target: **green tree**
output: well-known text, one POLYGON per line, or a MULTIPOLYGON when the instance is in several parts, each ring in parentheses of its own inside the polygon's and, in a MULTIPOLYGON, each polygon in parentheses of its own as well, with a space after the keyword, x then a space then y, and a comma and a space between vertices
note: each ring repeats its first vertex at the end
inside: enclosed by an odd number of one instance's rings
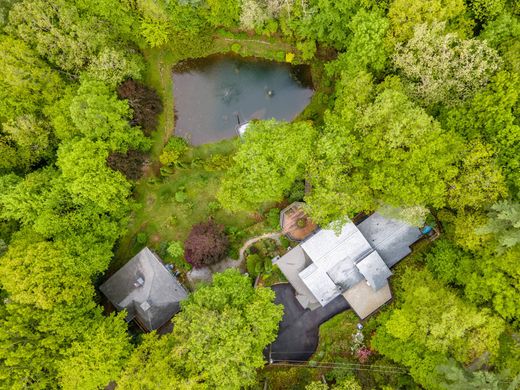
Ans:
POLYGON ((53 156, 54 138, 52 132, 48 123, 44 120, 39 118, 35 115, 28 114, 16 117, 15 119, 7 122, 3 125, 3 130, 5 134, 5 140, 15 146, 17 157, 16 167, 28 168, 37 164, 44 159, 49 159, 53 156))
POLYGON ((144 63, 142 57, 136 53, 129 50, 123 50, 107 47, 100 51, 96 58, 94 58, 87 68, 86 73, 89 77, 103 82, 112 87, 115 87, 127 79, 133 79, 137 80, 141 79, 141 74, 144 68, 144 63))
POLYGON ((350 20, 356 13, 360 7, 360 1, 354 1, 314 0, 310 2, 310 6, 308 11, 297 31, 297 35, 301 38, 306 37, 335 48, 339 50, 347 48, 349 32, 346 27, 350 20))
POLYGON ((520 50, 520 19, 518 16, 508 13, 504 13, 493 20, 488 22, 479 36, 479 39, 485 40, 490 46, 496 49, 504 60, 506 68, 512 72, 520 75, 520 59, 517 54, 520 50))
POLYGON ((224 207, 230 210, 252 210, 268 201, 280 201, 296 180, 303 177, 308 159, 310 158, 316 131, 309 122, 301 122, 287 123, 270 120, 264 121, 252 122, 249 126, 243 142, 234 158, 234 164, 224 177, 217 198, 224 207))
POLYGON ((384 70, 387 61, 388 53, 388 49, 385 43, 385 38, 389 25, 388 19, 379 11, 368 11, 361 8, 348 23, 348 27, 351 32, 346 42, 347 51, 339 54, 338 59, 326 65, 327 70, 331 73, 340 73, 343 71, 354 73, 367 69, 376 72, 380 72, 384 70))
POLYGON ((256 370, 264 365, 262 352, 266 345, 275 340, 278 323, 281 319, 283 311, 281 307, 273 304, 274 294, 272 290, 265 288, 253 289, 250 279, 235 270, 229 270, 220 274, 215 274, 211 285, 201 287, 183 303, 182 310, 174 319, 174 333, 159 338, 154 334, 147 336, 131 358, 118 384, 122 389, 183 388, 236 388, 253 385, 256 381, 256 370))
POLYGON ((305 198, 311 210, 313 219, 323 224, 363 210, 373 210, 380 202, 397 207, 424 206, 431 205, 439 208, 445 201, 447 182, 455 177, 457 170, 453 165, 460 149, 460 141, 458 137, 441 129, 440 125, 422 109, 413 104, 392 80, 388 80, 388 87, 370 104, 372 90, 369 76, 365 73, 345 80, 339 91, 334 112, 326 115, 323 135, 317 144, 316 159, 312 162, 311 175, 312 192, 305 198), (349 97, 357 96, 359 103, 349 97))
POLYGON ((142 1, 132 2, 135 13, 139 15, 140 19, 140 32, 150 47, 158 47, 167 43, 170 39, 173 28, 171 18, 166 7, 166 3, 162 1, 140 0, 142 1))
POLYGON ((106 166, 106 160, 109 154, 104 143, 91 141, 87 139, 60 144, 57 164, 61 171, 63 177, 67 182, 67 186, 72 196, 76 197, 75 201, 82 205, 92 201, 102 210, 113 213, 125 208, 126 200, 130 193, 130 185, 121 173, 112 170, 106 166))
POLYGON ((65 353, 58 365, 58 376, 61 387, 66 390, 87 389, 98 389, 105 386, 115 379, 120 375, 121 369, 126 362, 131 350, 125 317, 126 313, 106 317, 100 317, 92 325, 88 332, 84 334, 82 339, 72 343, 65 353))
POLYGON ((0 36, 0 50, 2 54, 0 58, 0 121, 14 119, 19 116, 40 112, 44 107, 50 105, 59 98, 64 84, 57 72, 53 70, 43 61, 22 41, 6 36, 0 36))
POLYGON ((463 0, 417 0, 412 2, 405 0, 393 0, 388 10, 388 16, 390 20, 391 28, 389 31, 389 39, 391 43, 408 41, 414 34, 414 28, 424 23, 431 23, 437 21, 444 21, 448 23, 448 27, 450 31, 460 31, 464 33, 471 33, 472 23, 471 19, 465 17, 466 8, 463 0))
POLYGON ((502 13, 505 7, 506 1, 504 0, 470 0, 469 3, 469 7, 473 14, 476 19, 482 22, 493 19, 502 13))
POLYGON ((489 371, 480 371, 472 372, 462 369, 455 361, 450 360, 448 364, 438 367, 438 369, 442 374, 444 376, 443 387, 448 390, 488 390, 513 389, 513 387, 507 387, 502 384, 501 376, 489 371))
POLYGON ((489 216, 489 220, 487 224, 478 230, 478 233, 485 234, 493 234, 497 241, 500 249, 506 248, 510 248, 520 243, 520 203, 515 201, 508 201, 507 200, 498 202, 492 206, 488 216, 489 216))
POLYGON ((237 0, 206 0, 207 4, 209 8, 207 16, 207 20, 211 25, 216 27, 221 26, 228 28, 233 28, 237 26, 240 19, 241 3, 237 0))
MULTIPOLYGON (((84 80, 78 90, 76 96, 70 101, 70 118, 79 134, 94 142, 101 142, 108 147, 110 151, 116 151, 127 152, 129 148, 136 149, 147 149, 150 144, 138 127, 130 127, 131 112, 127 101, 117 99, 117 95, 101 82, 97 81, 84 80)), ((76 134, 70 128, 68 134, 60 134, 63 140, 76 134)))
POLYGON ((505 184, 505 180, 490 148, 477 141, 471 145, 461 161, 459 173, 455 180, 451 183, 448 194, 448 205, 456 209, 462 209, 466 207, 471 207, 477 209, 481 209, 495 202, 501 197, 507 195, 507 189, 505 184))
POLYGON ((444 113, 441 118, 444 127, 460 133, 469 138, 481 138, 495 148, 497 160, 505 175, 511 193, 516 194, 520 188, 518 184, 520 179, 520 128, 516 122, 515 115, 520 98, 520 78, 514 73, 502 71, 496 74, 486 88, 478 93, 464 105, 444 113))
POLYGON ((46 169, 28 174, 23 180, 13 175, 3 177, 3 184, 0 193, 0 217, 18 222, 24 227, 32 229, 42 236, 55 242, 63 244, 63 248, 75 259, 75 266, 85 279, 105 269, 112 255, 113 242, 121 235, 124 230, 129 209, 127 203, 123 198, 111 214, 102 209, 94 202, 76 198, 67 189, 68 183, 60 176, 58 171, 51 169, 46 169))
POLYGON ((461 40, 455 33, 445 33, 446 23, 434 23, 430 25, 424 24, 415 27, 413 36, 405 45, 397 44, 394 62, 401 72, 412 84, 414 93, 427 105, 439 103, 451 105, 470 97, 487 83, 500 66, 501 60, 497 52, 484 42, 474 39, 461 40))
POLYGON ((408 269, 402 277, 401 305, 383 317, 382 323, 372 340, 372 346, 385 356, 410 368, 410 374, 419 384, 432 389, 441 389, 440 373, 435 374, 437 367, 447 363, 450 356, 462 363, 468 363, 487 353, 492 360, 496 356, 499 348, 499 338, 504 329, 504 322, 491 315, 487 309, 479 310, 463 301, 453 292, 447 289, 439 282, 433 279, 432 275, 426 270, 408 269))
POLYGON ((123 315, 106 318, 90 299, 85 301, 78 300, 75 304, 58 305, 48 310, 38 309, 31 305, 10 302, 0 307, 0 385, 4 388, 24 387, 38 389, 61 387, 67 389, 76 389, 81 384, 81 388, 94 390, 107 385, 110 380, 116 379, 130 348, 123 315))
POLYGON ((58 304, 70 304, 76 301, 81 297, 90 297, 93 292, 89 279, 84 277, 75 267, 75 261, 61 246, 46 242, 38 242, 31 244, 26 240, 13 242, 2 260, 2 266, 0 270, 0 279, 4 288, 9 292, 9 299, 22 304, 30 304, 42 309, 48 309, 58 304))
POLYGON ((6 30, 35 48, 36 52, 64 71, 76 73, 86 69, 91 63, 95 62, 103 49, 110 47, 116 47, 127 44, 127 39, 132 38, 132 25, 134 21, 123 9, 120 2, 111 0, 104 2, 93 0, 72 1, 60 0, 22 0, 14 5, 9 14, 9 23, 6 30))

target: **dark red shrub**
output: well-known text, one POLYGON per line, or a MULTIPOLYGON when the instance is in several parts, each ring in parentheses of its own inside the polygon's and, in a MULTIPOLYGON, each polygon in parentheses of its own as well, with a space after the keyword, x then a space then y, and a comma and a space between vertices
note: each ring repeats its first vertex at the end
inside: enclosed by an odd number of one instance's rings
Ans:
POLYGON ((224 230, 224 226, 216 223, 212 220, 194 225, 184 245, 185 251, 184 253, 186 261, 196 268, 214 264, 221 260, 226 256, 229 246, 229 242, 224 230))
POLYGON ((150 135, 150 133, 156 129, 157 125, 158 116, 163 110, 162 102, 156 91, 139 82, 132 80, 127 80, 118 87, 118 96, 122 99, 127 99, 130 107, 133 109, 133 119, 132 124, 141 126, 145 134, 150 135))
POLYGON ((127 178, 131 180, 137 180, 142 177, 143 173, 143 167, 147 159, 147 155, 140 151, 134 150, 130 150, 126 153, 115 152, 109 155, 107 162, 108 166, 114 170, 120 171, 127 178))

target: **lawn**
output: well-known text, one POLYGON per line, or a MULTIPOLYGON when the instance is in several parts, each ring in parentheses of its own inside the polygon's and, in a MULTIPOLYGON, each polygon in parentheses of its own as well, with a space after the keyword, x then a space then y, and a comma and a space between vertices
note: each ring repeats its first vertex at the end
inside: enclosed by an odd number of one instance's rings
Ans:
POLYGON ((231 243, 237 246, 249 236, 264 231, 268 227, 261 223, 262 217, 255 213, 237 212, 231 213, 220 208, 215 196, 222 176, 226 167, 215 163, 227 160, 236 148, 236 140, 225 140, 217 143, 203 145, 193 149, 183 161, 183 167, 177 168, 171 176, 143 178, 136 186, 135 193, 137 208, 132 214, 127 233, 121 240, 111 269, 117 269, 127 261, 145 245, 162 252, 161 245, 174 240, 184 241, 193 225, 206 220, 211 217, 228 228, 232 232, 244 232, 235 242, 231 236, 231 243), (217 159, 213 156, 223 156, 217 159))
MULTIPOLYGON (((160 164, 158 160, 164 146, 174 133, 175 124, 172 67, 184 57, 177 55, 179 49, 167 46, 144 50, 147 67, 142 80, 157 91, 163 102, 163 112, 159 117, 158 128, 152 135, 152 147, 150 151, 150 168, 146 170, 145 177, 136 183, 134 194, 136 206, 131 216, 127 232, 119 242, 110 269, 112 273, 123 265, 145 245, 157 250, 159 254, 164 255, 166 244, 172 240, 184 241, 193 225, 206 220, 210 217, 226 226, 232 248, 229 254, 235 257, 239 246, 248 238, 277 229, 268 219, 257 213, 230 213, 219 208, 214 198, 226 166, 208 168, 214 156, 223 156, 222 160, 228 158, 237 148, 237 140, 226 140, 212 144, 202 145, 192 149, 181 167, 168 177, 162 177, 159 173, 160 164)), ((234 52, 244 56, 256 56, 262 58, 284 61, 286 53, 292 52, 296 53, 295 62, 301 62, 296 49, 276 38, 268 39, 240 34, 222 33, 212 37, 206 44, 201 43, 199 51, 189 53, 194 57, 202 57, 218 53, 234 52)), ((267 205, 262 209, 266 210, 275 205, 267 205)))

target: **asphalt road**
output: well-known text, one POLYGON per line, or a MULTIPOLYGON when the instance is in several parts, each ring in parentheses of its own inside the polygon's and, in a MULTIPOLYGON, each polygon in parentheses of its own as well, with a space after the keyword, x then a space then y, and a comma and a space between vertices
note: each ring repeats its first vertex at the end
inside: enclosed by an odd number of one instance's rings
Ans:
POLYGON ((293 287, 289 283, 271 286, 276 295, 275 302, 284 306, 284 313, 282 321, 280 325, 277 339, 266 349, 265 354, 267 359, 273 362, 282 361, 306 361, 310 358, 317 348, 319 336, 319 326, 324 322, 345 310, 350 308, 347 302, 341 295, 325 306, 312 311, 308 309, 304 310, 296 299, 293 287))

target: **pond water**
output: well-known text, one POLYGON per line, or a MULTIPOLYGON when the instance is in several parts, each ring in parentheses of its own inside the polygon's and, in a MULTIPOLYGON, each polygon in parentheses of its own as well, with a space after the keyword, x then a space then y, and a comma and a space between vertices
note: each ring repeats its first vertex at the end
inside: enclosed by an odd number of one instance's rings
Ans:
POLYGON ((214 56, 199 60, 186 61, 175 67, 173 72, 176 122, 175 135, 186 137, 194 146, 236 136, 235 128, 238 122, 243 122, 253 119, 274 119, 290 121, 302 111, 309 102, 313 92, 309 68, 305 66, 292 66, 288 64, 230 56, 214 56))

